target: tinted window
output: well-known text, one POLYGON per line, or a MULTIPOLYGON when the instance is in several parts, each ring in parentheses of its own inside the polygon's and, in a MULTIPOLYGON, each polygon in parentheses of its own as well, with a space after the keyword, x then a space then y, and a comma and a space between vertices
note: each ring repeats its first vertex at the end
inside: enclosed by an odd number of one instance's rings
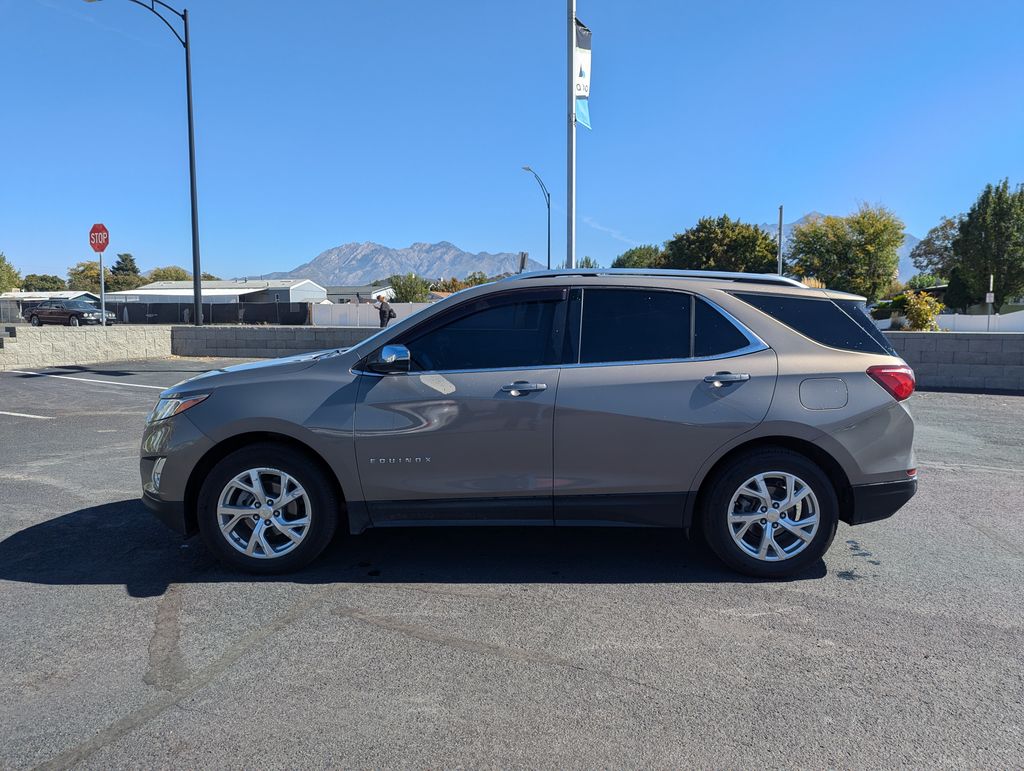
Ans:
POLYGON ((480 301, 479 308, 418 336, 412 337, 406 344, 410 351, 413 371, 487 369, 541 366, 559 363, 559 351, 555 346, 560 342, 555 320, 562 303, 555 299, 533 299, 518 301, 500 298, 480 301))
POLYGON ((875 325, 870 317, 864 302, 854 301, 834 301, 840 308, 887 352, 892 355, 899 356, 890 342, 875 325))
POLYGON ((750 343, 744 334, 731 322, 717 310, 702 299, 697 299, 696 303, 694 325, 694 356, 701 357, 723 355, 747 347, 750 343))
POLYGON ((675 359, 690 357, 690 295, 678 292, 626 289, 586 289, 583 296, 583 305, 580 356, 581 363, 675 359))
POLYGON ((874 353, 889 353, 890 349, 831 300, 804 298, 780 295, 766 295, 737 293, 738 297, 809 338, 827 346, 847 350, 874 353))

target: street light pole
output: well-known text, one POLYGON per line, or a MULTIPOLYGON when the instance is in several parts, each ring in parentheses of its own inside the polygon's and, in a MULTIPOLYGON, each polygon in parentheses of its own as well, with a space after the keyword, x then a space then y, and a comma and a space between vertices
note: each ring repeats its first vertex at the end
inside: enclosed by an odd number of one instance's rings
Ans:
MULTIPOLYGON (((193 305, 194 325, 202 326, 201 266, 199 240, 196 171, 191 70, 189 18, 187 8, 180 12, 161 0, 128 0, 154 14, 168 27, 184 49, 185 55, 190 185, 193 280, 194 301, 193 305), (156 6, 177 16, 183 23, 183 35, 181 35, 156 6)), ((97 2, 97 0, 84 0, 88 2, 97 2)))
POLYGON ((189 19, 187 9, 183 9, 181 16, 183 21, 186 76, 188 136, 190 173, 190 189, 193 277, 194 303, 194 325, 202 326, 201 273, 199 243, 197 189, 196 174, 192 86, 190 52, 189 19))
POLYGON ((529 172, 534 176, 540 187, 545 198, 547 210, 547 269, 551 270, 551 199, 550 194, 544 183, 540 177, 529 165, 521 167, 522 169, 529 172))

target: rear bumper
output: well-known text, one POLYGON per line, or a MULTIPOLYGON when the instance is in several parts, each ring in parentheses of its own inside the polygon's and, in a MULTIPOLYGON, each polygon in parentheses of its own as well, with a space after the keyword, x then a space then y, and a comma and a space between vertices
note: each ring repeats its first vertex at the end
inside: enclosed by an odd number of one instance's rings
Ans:
POLYGON ((852 487, 853 504, 849 512, 849 518, 843 518, 848 524, 857 525, 880 520, 890 517, 911 499, 917 491, 917 478, 864 485, 856 485, 852 487))

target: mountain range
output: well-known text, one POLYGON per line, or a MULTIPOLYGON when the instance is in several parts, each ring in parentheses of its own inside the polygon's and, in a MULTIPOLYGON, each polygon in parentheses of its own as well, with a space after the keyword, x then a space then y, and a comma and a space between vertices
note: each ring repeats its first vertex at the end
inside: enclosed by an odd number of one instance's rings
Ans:
MULTIPOLYGON (((324 286, 353 285, 365 284, 394 275, 412 273, 425 278, 464 278, 474 272, 482 272, 489 277, 518 271, 519 256, 515 253, 469 253, 446 241, 436 243, 416 242, 405 248, 393 248, 370 242, 344 244, 324 251, 308 262, 289 271, 267 274, 264 278, 308 278, 324 286)), ((524 270, 542 270, 545 266, 531 259, 524 270)))
MULTIPOLYGON (((519 258, 517 253, 466 252, 446 240, 436 243, 417 242, 403 248, 392 248, 374 242, 348 243, 325 250, 311 260, 289 271, 267 274, 261 278, 308 278, 324 286, 353 285, 366 284, 398 274, 414 273, 427 279, 464 278, 474 272, 481 272, 488 276, 517 272, 519 258)), ((910 253, 920 239, 908 233, 899 251, 899 279, 904 282, 917 272, 910 259, 910 253)), ((797 220, 783 225, 784 246, 788 244, 795 226, 824 215, 817 212, 810 212, 797 220)), ((777 224, 766 223, 759 226, 774 238, 778 229, 777 224)), ((542 270, 545 266, 535 260, 529 259, 525 270, 542 270)))
MULTIPOLYGON (((906 232, 905 239, 898 251, 899 259, 898 268, 899 280, 904 282, 918 272, 910 258, 910 254, 920 239, 906 232)), ((784 249, 787 249, 794 227, 823 216, 821 213, 814 211, 806 214, 794 222, 783 224, 783 233, 784 249)), ((773 238, 777 237, 778 227, 777 223, 759 225, 759 227, 769 233, 773 238)))

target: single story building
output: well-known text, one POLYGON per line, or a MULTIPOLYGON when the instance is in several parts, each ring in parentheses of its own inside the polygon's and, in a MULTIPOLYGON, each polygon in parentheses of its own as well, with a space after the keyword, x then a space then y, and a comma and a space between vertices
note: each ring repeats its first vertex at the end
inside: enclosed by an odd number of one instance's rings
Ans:
POLYGON ((388 285, 375 286, 371 285, 362 285, 358 286, 327 286, 327 297, 332 303, 339 304, 345 303, 371 301, 382 295, 389 301, 394 298, 395 293, 392 287, 388 285))
POLYGON ((99 295, 86 291, 66 290, 68 291, 38 292, 14 291, 0 293, 0 300, 35 303, 51 300, 83 300, 89 302, 100 303, 99 295))
MULTIPOLYGON (((202 299, 204 303, 319 303, 327 298, 327 292, 323 287, 308 279, 239 279, 206 281, 201 282, 202 299)), ((193 303, 193 286, 191 281, 156 281, 133 290, 107 293, 107 300, 113 302, 163 303, 193 303)))

